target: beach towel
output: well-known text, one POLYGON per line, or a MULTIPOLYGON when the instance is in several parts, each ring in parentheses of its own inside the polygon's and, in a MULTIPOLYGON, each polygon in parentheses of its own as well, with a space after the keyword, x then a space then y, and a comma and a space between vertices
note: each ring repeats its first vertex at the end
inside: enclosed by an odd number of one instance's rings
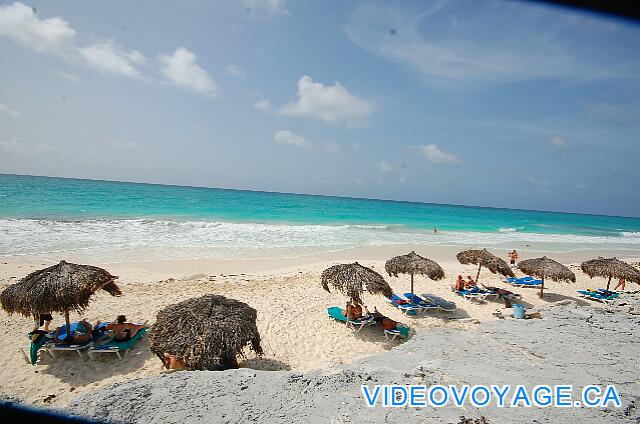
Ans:
POLYGON ((38 353, 39 349, 49 342, 46 331, 41 330, 36 330, 28 334, 31 340, 30 349, 30 361, 32 365, 36 364, 38 357, 38 353))
POLYGON ((348 323, 346 322, 350 322, 355 324, 359 324, 364 323, 368 321, 368 319, 364 317, 360 319, 356 320, 348 320, 346 316, 342 312, 342 308, 334 306, 327 309, 327 313, 329 317, 338 321, 348 323))

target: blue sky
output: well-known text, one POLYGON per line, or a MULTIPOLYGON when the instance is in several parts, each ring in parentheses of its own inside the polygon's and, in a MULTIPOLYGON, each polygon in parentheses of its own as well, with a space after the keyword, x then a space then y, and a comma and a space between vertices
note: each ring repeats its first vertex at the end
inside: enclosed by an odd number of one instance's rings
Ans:
POLYGON ((640 216, 640 54, 640 26, 628 22, 517 1, 309 2, 290 0, 248 0, 244 1, 188 2, 145 1, 0 3, 0 172, 189 185, 560 211, 640 216))

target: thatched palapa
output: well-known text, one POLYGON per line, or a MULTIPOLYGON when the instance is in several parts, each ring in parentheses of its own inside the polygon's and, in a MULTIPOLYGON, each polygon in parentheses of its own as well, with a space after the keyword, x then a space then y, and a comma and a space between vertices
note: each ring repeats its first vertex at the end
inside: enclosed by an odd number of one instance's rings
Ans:
POLYGON ((335 288, 348 297, 355 303, 362 304, 361 294, 365 291, 372 294, 381 294, 388 298, 392 297, 392 291, 388 283, 384 280, 383 276, 369 268, 361 265, 356 262, 352 264, 343 264, 335 265, 323 271, 321 278, 321 283, 323 288, 328 292, 330 285, 335 288))
POLYGON ((504 276, 509 277, 516 277, 512 270, 506 262, 500 258, 492 254, 485 249, 482 250, 472 249, 460 252, 456 256, 458 260, 461 264, 473 264, 478 265, 478 269, 476 277, 476 282, 478 281, 481 268, 483 266, 490 270, 493 274, 499 273, 504 276))
POLYGON ((156 322, 152 325, 150 338, 151 350, 164 362, 164 353, 172 355, 184 362, 190 369, 207 370, 219 370, 238 368, 237 355, 242 356, 244 347, 249 346, 257 355, 262 355, 261 340, 256 323, 257 311, 245 303, 219 295, 210 294, 201 297, 189 299, 167 307, 158 312, 156 322))
POLYGON ((540 258, 530 259, 519 262, 517 266, 524 273, 541 278, 542 282, 539 296, 543 299, 544 293, 544 282, 546 277, 556 281, 576 282, 575 274, 567 267, 545 256, 540 258))
POLYGON ((32 316, 45 312, 57 312, 65 314, 66 323, 69 324, 69 311, 74 310, 80 313, 88 306, 90 299, 95 292, 102 289, 114 296, 118 296, 122 293, 114 281, 119 277, 113 275, 101 268, 89 265, 80 265, 61 261, 59 264, 31 273, 18 282, 7 287, 0 295, 0 302, 3 309, 9 313, 18 313, 27 317, 32 316))
POLYGON ((438 263, 432 260, 421 256, 412 251, 412 252, 406 255, 397 256, 389 260, 385 264, 385 269, 389 276, 398 276, 398 274, 411 274, 411 294, 414 290, 414 274, 424 275, 433 280, 439 280, 444 278, 444 272, 438 263))
POLYGON ((609 290, 612 277, 613 278, 622 278, 629 282, 634 282, 640 285, 640 271, 629 264, 616 258, 601 258, 586 261, 581 264, 581 270, 591 278, 598 277, 608 278, 607 286, 607 290, 609 290))

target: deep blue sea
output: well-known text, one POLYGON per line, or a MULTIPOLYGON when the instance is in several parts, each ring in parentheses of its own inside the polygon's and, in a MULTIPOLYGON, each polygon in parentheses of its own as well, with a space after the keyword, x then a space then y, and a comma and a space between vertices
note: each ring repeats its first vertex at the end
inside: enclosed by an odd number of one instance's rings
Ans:
POLYGON ((340 250, 358 246, 415 244, 420 245, 455 245, 492 248, 529 247, 539 250, 562 251, 609 249, 640 251, 640 219, 633 218, 376 200, 190 187, 0 174, 0 256, 8 257, 26 255, 46 257, 71 256, 90 259, 94 254, 113 261, 179 258, 281 257, 288 255, 340 250))

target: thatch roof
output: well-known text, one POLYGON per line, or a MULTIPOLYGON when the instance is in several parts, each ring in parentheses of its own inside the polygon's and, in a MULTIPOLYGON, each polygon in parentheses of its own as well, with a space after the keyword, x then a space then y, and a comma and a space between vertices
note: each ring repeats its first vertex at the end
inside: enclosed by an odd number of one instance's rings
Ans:
POLYGON ((549 278, 555 281, 575 282, 576 280, 575 274, 567 267, 545 256, 540 258, 530 259, 519 262, 517 266, 523 272, 532 276, 543 278, 549 278))
POLYGON ((616 258, 601 258, 586 261, 581 264, 581 268, 583 272, 592 278, 597 276, 607 278, 624 278, 626 281, 633 282, 640 284, 640 271, 627 263, 616 258))
POLYGON ((389 285, 380 274, 355 262, 352 264, 343 264, 335 265, 323 271, 321 278, 322 287, 329 292, 329 284, 356 302, 362 303, 361 295, 364 290, 372 294, 381 294, 388 298, 392 296, 392 290, 389 285))
POLYGON ((389 276, 398 276, 398 274, 403 274, 424 275, 433 280, 439 280, 444 278, 444 272, 438 263, 432 260, 421 256, 412 251, 412 252, 406 255, 397 256, 387 261, 385 265, 385 269, 389 276))
POLYGON ((117 297, 122 293, 114 281, 119 277, 112 275, 104 269, 89 265, 79 265, 61 261, 59 264, 31 273, 16 283, 9 286, 0 295, 0 303, 3 309, 9 313, 18 313, 24 316, 30 316, 34 313, 49 312, 57 312, 62 313, 73 310, 80 313, 87 307, 91 297, 97 290, 102 289, 117 297))
POLYGON ((190 299, 169 306, 158 312, 156 322, 152 325, 150 340, 152 350, 162 361, 166 352, 182 360, 190 369, 207 370, 217 370, 237 368, 237 355, 243 355, 242 349, 248 345, 257 354, 262 355, 261 340, 256 323, 257 311, 245 303, 218 295, 211 294, 190 299))
POLYGON ((504 276, 515 277, 515 275, 512 270, 505 261, 489 252, 485 249, 482 250, 470 249, 456 254, 458 261, 462 264, 471 264, 480 265, 487 268, 493 273, 499 273, 504 276))

